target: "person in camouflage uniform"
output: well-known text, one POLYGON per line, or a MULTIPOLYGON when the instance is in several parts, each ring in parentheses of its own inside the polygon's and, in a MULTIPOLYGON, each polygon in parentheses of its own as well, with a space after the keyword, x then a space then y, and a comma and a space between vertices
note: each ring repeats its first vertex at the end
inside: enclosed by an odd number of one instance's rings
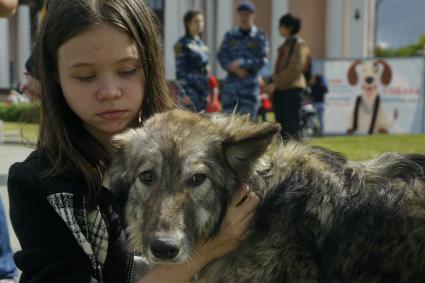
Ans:
POLYGON ((174 47, 176 63, 176 77, 184 93, 179 95, 180 103, 186 108, 195 111, 200 111, 206 109, 207 98, 209 91, 208 73, 209 65, 209 53, 208 48, 202 40, 200 36, 204 28, 204 18, 202 12, 198 10, 189 10, 184 17, 184 23, 186 30, 186 34, 178 40, 174 47))
POLYGON ((249 2, 243 2, 238 6, 237 10, 239 21, 239 27, 232 29, 226 33, 218 53, 218 59, 221 65, 228 73, 224 83, 222 99, 223 112, 232 112, 236 109, 237 112, 244 114, 250 114, 251 119, 255 120, 260 105, 259 98, 259 72, 268 62, 269 45, 265 34, 254 25, 255 11, 255 7, 253 3, 249 2))

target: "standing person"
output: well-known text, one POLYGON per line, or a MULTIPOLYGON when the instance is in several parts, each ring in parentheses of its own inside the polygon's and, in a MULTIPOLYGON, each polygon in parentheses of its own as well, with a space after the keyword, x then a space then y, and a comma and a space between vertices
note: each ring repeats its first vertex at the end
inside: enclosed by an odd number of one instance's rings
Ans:
MULTIPOLYGON (((0 283, 11 283, 15 282, 14 278, 16 277, 17 273, 16 267, 13 260, 13 253, 10 245, 9 234, 6 217, 2 200, 0 199, 0 283)), ((13 15, 16 11, 18 4, 18 0, 0 0, 0 17, 9 17, 13 15)), ((0 129, 0 137, 1 133, 2 129, 0 129)), ((2 122, 0 119, 0 125, 2 122)))
MULTIPOLYGON (((36 60, 35 55, 38 51, 34 50, 35 46, 34 46, 28 59, 25 64, 26 71, 24 74, 26 78, 26 83, 21 86, 20 91, 26 95, 32 100, 40 98, 40 84, 37 73, 36 66, 36 60)), ((48 6, 48 0, 44 0, 43 3, 42 8, 38 15, 37 32, 39 31, 39 28, 46 15, 48 6)))
POLYGON ((202 33, 204 29, 204 18, 202 12, 198 10, 189 10, 184 16, 185 35, 178 40, 174 47, 176 62, 176 78, 181 85, 185 93, 183 95, 181 103, 184 106, 195 111, 200 111, 206 109, 207 98, 209 91, 208 73, 209 65, 209 52, 208 48, 201 38, 202 33))
POLYGON ((319 74, 316 74, 313 78, 310 87, 311 91, 311 95, 313 102, 313 104, 316 110, 319 119, 320 125, 320 135, 324 134, 323 133, 323 129, 324 123, 323 125, 324 105, 324 97, 328 91, 328 89, 324 80, 323 76, 319 74))
POLYGON ((112 136, 132 127, 136 127, 153 114, 173 107, 164 73, 164 62, 153 14, 143 0, 52 0, 38 39, 38 70, 41 86, 41 107, 42 117, 37 148, 25 161, 13 164, 9 171, 8 188, 10 199, 10 214, 13 226, 22 248, 15 256, 15 262, 22 271, 21 282, 187 282, 210 261, 236 250, 253 216, 253 210, 260 200, 252 193, 238 205, 246 191, 242 190, 231 204, 217 235, 197 244, 196 252, 189 261, 174 265, 149 267, 139 257, 136 261, 132 254, 126 251, 126 242, 121 220, 121 201, 108 188, 107 168, 110 163, 113 146, 111 142, 112 136))
POLYGON ((222 102, 223 112, 232 112, 235 110, 240 113, 249 114, 252 120, 256 120, 259 107, 259 72, 268 61, 269 45, 265 34, 254 25, 255 15, 255 5, 251 2, 247 1, 238 5, 237 11, 239 26, 231 30, 226 33, 218 53, 218 59, 221 65, 228 73, 223 86, 222 102))
POLYGON ((285 138, 293 138, 298 139, 300 136, 300 110, 307 83, 303 73, 309 64, 310 52, 308 47, 303 39, 298 36, 301 26, 301 19, 290 14, 286 14, 280 18, 279 25, 279 32, 285 39, 285 41, 278 51, 278 58, 275 67, 274 73, 272 77, 272 83, 267 86, 268 93, 273 95, 273 105, 276 118, 276 121, 280 123, 282 127, 281 135, 285 138))

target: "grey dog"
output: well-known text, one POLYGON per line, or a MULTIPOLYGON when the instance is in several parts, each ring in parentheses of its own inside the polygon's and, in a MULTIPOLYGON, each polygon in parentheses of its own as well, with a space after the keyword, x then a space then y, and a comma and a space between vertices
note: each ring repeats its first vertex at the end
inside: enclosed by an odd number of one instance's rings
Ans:
POLYGON ((368 162, 350 162, 342 155, 323 148, 298 142, 284 142, 278 137, 279 127, 276 123, 255 124, 245 117, 219 114, 211 115, 174 110, 152 116, 141 128, 130 130, 113 138, 117 150, 111 166, 111 186, 123 199, 130 250, 144 255, 151 264, 177 263, 190 259, 196 240, 203 236, 213 236, 217 231, 232 197, 243 182, 247 184, 263 198, 249 234, 239 250, 208 265, 199 275, 200 282, 425 282, 425 155, 389 153, 368 162))

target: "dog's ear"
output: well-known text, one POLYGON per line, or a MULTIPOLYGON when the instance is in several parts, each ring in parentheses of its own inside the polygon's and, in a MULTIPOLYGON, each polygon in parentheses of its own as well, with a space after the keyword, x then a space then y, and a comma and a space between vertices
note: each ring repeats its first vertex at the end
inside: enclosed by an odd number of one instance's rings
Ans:
POLYGON ((117 193, 121 193, 124 189, 128 187, 125 176, 127 170, 126 161, 126 150, 128 150, 128 146, 133 139, 137 132, 133 129, 131 129, 119 134, 112 137, 112 162, 109 168, 108 173, 110 177, 110 189, 117 193))
POLYGON ((112 139, 112 144, 114 151, 118 151, 123 150, 125 149, 132 139, 136 134, 136 130, 133 129, 129 129, 124 132, 113 136, 112 139))
POLYGON ((349 81, 350 85, 356 85, 358 81, 358 77, 357 73, 356 68, 362 62, 359 60, 357 60, 353 62, 349 68, 347 75, 348 83, 349 81))
POLYGON ((226 158, 232 168, 239 172, 248 172, 256 160, 263 154, 264 154, 276 134, 280 132, 280 125, 277 123, 264 123, 262 124, 250 124, 237 130, 229 137, 223 141, 223 149, 226 158))
POLYGON ((384 85, 388 85, 391 81, 392 77, 392 73, 391 68, 388 63, 384 60, 379 60, 374 63, 376 65, 381 64, 383 67, 383 71, 381 77, 381 83, 384 85))

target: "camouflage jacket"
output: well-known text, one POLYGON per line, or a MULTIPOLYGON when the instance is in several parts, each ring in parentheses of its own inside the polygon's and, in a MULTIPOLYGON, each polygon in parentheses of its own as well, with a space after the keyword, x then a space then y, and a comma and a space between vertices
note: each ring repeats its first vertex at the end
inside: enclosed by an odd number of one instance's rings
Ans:
MULTIPOLYGON (((249 34, 246 36, 241 32, 239 28, 234 28, 226 33, 218 53, 218 59, 222 67, 227 70, 228 66, 235 60, 241 60, 241 67, 245 69, 250 73, 251 77, 257 77, 259 72, 268 62, 269 44, 265 34, 255 26, 253 26, 249 34)), ((237 78, 236 74, 229 73, 229 77, 233 77, 237 78)))
POLYGON ((185 35, 178 40, 174 47, 175 56, 176 62, 176 77, 178 81, 184 80, 189 81, 193 80, 197 80, 201 77, 205 77, 207 79, 208 76, 207 71, 209 59, 209 52, 208 48, 203 41, 199 38, 195 38, 191 36, 185 35))

